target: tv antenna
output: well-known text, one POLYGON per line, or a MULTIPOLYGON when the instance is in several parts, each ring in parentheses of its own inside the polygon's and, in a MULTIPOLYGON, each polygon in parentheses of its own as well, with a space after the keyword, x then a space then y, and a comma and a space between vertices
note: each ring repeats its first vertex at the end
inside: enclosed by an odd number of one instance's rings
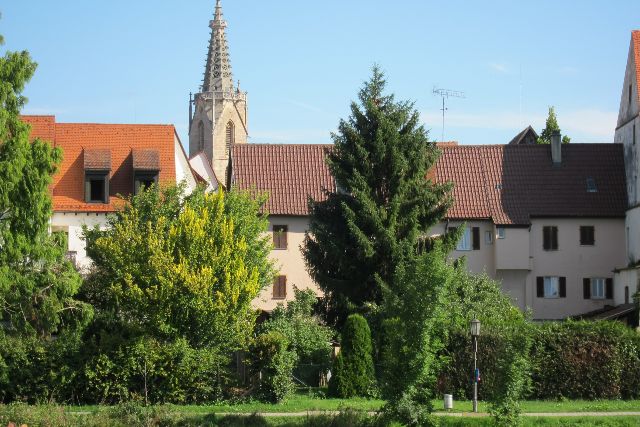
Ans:
POLYGON ((442 135, 441 142, 444 142, 445 116, 445 112, 449 109, 445 105, 445 98, 447 99, 450 97, 462 98, 466 98, 465 94, 461 91, 438 88, 434 86, 433 91, 433 96, 440 96, 442 99, 442 109, 441 107, 442 115, 442 135))

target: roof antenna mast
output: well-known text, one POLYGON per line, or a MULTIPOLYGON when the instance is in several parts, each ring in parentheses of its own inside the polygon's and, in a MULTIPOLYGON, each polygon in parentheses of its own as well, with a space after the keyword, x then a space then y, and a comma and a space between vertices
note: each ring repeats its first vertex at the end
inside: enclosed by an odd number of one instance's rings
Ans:
POLYGON ((453 97, 460 98, 466 98, 464 92, 460 91, 438 88, 434 86, 433 91, 433 96, 440 96, 442 99, 442 109, 441 107, 442 115, 442 135, 441 142, 444 142, 445 116, 445 112, 449 109, 445 105, 445 98, 453 97))

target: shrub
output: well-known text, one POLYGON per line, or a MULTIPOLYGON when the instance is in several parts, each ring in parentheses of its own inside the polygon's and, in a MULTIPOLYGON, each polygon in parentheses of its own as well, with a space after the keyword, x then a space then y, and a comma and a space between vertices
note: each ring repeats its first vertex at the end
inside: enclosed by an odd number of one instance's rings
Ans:
POLYGON ((317 300, 315 293, 311 290, 301 290, 295 289, 295 299, 289 302, 287 306, 279 305, 272 313, 271 318, 263 323, 260 328, 261 333, 276 331, 286 336, 290 347, 297 355, 297 361, 294 375, 310 386, 318 386, 320 376, 328 370, 331 362, 331 347, 330 343, 333 333, 331 329, 323 325, 318 317, 314 315, 314 306, 317 300))
POLYGON ((292 373, 297 357, 295 353, 289 349, 289 343, 287 339, 283 334, 274 331, 262 334, 256 337, 250 348, 251 366, 252 373, 258 378, 258 384, 256 395, 259 399, 267 402, 276 403, 283 401, 293 392, 294 386, 292 373))
POLYGON ((369 397, 375 394, 375 375, 372 354, 371 332, 365 318, 358 314, 353 314, 348 316, 343 329, 341 351, 334 364, 334 368, 329 385, 329 395, 346 398, 357 396, 369 397))

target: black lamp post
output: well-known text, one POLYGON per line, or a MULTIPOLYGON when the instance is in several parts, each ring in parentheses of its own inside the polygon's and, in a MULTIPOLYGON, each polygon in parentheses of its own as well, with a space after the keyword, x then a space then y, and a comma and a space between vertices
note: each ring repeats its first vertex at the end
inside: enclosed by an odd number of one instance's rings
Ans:
POLYGON ((479 378, 477 366, 477 352, 478 338, 480 334, 480 321, 474 318, 471 322, 472 348, 473 346, 473 412, 478 413, 478 380, 479 378))

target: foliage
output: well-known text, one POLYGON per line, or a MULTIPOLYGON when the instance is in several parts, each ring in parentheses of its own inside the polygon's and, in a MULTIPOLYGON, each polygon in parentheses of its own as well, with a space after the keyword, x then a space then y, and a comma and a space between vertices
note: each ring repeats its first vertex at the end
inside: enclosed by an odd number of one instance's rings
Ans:
POLYGON ((373 313, 382 302, 383 288, 396 286, 392 279, 398 266, 412 259, 426 232, 442 218, 451 202, 449 194, 450 185, 437 185, 425 176, 438 157, 438 151, 434 142, 430 142, 412 102, 395 102, 393 95, 384 94, 386 84, 383 73, 375 66, 371 79, 365 83, 358 95, 359 101, 351 103, 351 114, 349 119, 340 121, 337 133, 331 135, 335 145, 327 154, 328 166, 337 183, 337 191, 326 193, 326 201, 310 200, 310 222, 303 250, 310 274, 323 291, 328 305, 328 319, 331 324, 341 325, 349 313, 359 311, 365 313, 368 308, 373 313))
POLYGON ((30 143, 30 126, 20 121, 20 112, 27 99, 21 95, 25 85, 31 79, 36 67, 27 51, 17 52, 7 52, 0 59, 0 248, 0 320, 8 322, 8 330, 17 333, 35 333, 43 337, 58 332, 63 325, 85 324, 91 317, 91 308, 73 299, 80 285, 80 277, 64 256, 65 250, 57 245, 48 233, 49 220, 53 211, 48 187, 62 157, 61 150, 44 141, 37 139, 30 143))
POLYGON ((290 347, 297 355, 297 365, 295 375, 310 385, 317 385, 321 373, 326 372, 331 362, 331 347, 330 343, 334 332, 322 324, 320 319, 314 315, 314 306, 318 299, 312 290, 303 290, 295 289, 295 299, 288 302, 287 306, 279 305, 273 311, 270 318, 261 325, 259 329, 262 333, 276 331, 284 335, 289 343, 290 347))
POLYGON ((535 328, 533 334, 533 346, 531 354, 533 368, 532 379, 533 383, 532 398, 585 398, 590 399, 613 398, 640 398, 640 355, 640 335, 618 322, 599 322, 579 322, 545 323, 535 328))
POLYGON ((257 395, 261 400, 268 402, 277 403, 285 400, 290 396, 294 389, 292 373, 297 357, 295 352, 289 349, 289 343, 285 335, 279 332, 271 331, 257 336, 250 347, 251 363, 251 369, 253 373, 259 377, 259 381, 257 395))
POLYGON ((384 326, 385 337, 382 355, 382 376, 381 385, 383 396, 388 402, 384 410, 387 415, 407 425, 434 425, 435 421, 430 416, 432 409, 431 400, 435 386, 436 373, 441 362, 439 352, 443 346, 447 331, 444 325, 447 315, 445 302, 450 282, 453 278, 452 269, 446 262, 440 244, 434 250, 423 254, 405 268, 399 268, 396 273, 396 288, 386 296, 384 310, 387 315, 384 326))
POLYGON ((375 395, 376 383, 372 352, 371 333, 365 318, 358 314, 353 314, 347 317, 342 333, 342 337, 340 353, 337 357, 329 384, 329 395, 346 398, 357 396, 369 397, 375 395))
MULTIPOLYGON (((555 112, 555 108, 552 106, 549 107, 548 118, 546 119, 545 128, 541 132, 540 136, 536 142, 538 144, 550 144, 552 139, 553 132, 560 132, 561 130, 558 124, 557 119, 555 112)), ((562 136, 562 143, 566 144, 570 142, 571 138, 566 135, 562 136)))
POLYGON ((273 268, 269 260, 270 244, 263 232, 267 226, 266 217, 258 215, 261 201, 241 192, 206 194, 202 188, 187 196, 182 187, 170 187, 159 191, 152 189, 131 198, 125 208, 109 219, 108 229, 85 230, 88 246, 87 252, 94 262, 94 269, 84 288, 84 294, 103 316, 157 338, 173 340, 184 337, 195 347, 223 348, 227 351, 245 347, 249 341, 256 315, 250 304, 263 287, 272 282, 273 268))

